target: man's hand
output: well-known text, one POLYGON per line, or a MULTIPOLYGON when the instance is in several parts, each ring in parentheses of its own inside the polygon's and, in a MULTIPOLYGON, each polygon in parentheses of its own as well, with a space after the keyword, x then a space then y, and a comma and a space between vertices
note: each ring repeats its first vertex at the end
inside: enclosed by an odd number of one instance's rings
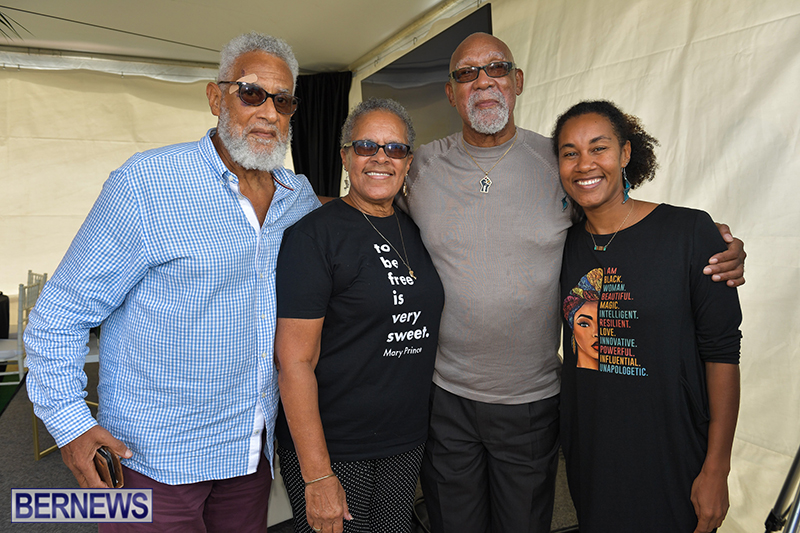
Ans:
POLYGON ((746 256, 743 245, 743 241, 732 236, 730 229, 726 224, 716 224, 723 238, 728 245, 728 249, 724 252, 716 254, 709 259, 709 265, 704 268, 704 274, 712 276, 712 280, 716 282, 721 281, 726 281, 727 286, 736 287, 745 284, 744 273, 744 263, 746 256))
POLYGON ((81 488, 112 488, 102 481, 97 471, 93 460, 97 449, 102 446, 106 446, 117 455, 124 458, 130 458, 132 453, 125 444, 115 438, 106 430, 98 425, 93 427, 61 448, 62 459, 72 472, 81 488))
POLYGON ((726 516, 729 506, 729 500, 727 482, 727 475, 722 474, 716 475, 706 473, 702 471, 693 483, 691 491, 691 500, 698 519, 698 523, 694 533, 707 533, 721 526, 726 516))

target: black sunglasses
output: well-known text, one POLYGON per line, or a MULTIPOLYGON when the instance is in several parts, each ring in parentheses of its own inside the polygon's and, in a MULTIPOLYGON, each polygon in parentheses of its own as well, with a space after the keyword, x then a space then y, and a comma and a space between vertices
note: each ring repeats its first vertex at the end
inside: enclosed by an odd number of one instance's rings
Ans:
POLYGON ((356 140, 344 144, 342 147, 345 148, 352 146, 355 153, 360 156, 372 156, 376 154, 380 148, 383 148, 385 154, 389 157, 395 159, 405 159, 412 149, 409 145, 401 143, 389 143, 382 145, 372 141, 364 140, 356 140))
POLYGON ((479 76, 481 69, 490 77, 495 78, 500 78, 509 74, 509 72, 515 68, 512 62, 506 61, 496 61, 483 66, 471 66, 459 68, 451 72, 449 76, 458 83, 467 83, 476 80, 479 76))
POLYGON ((276 109, 280 113, 286 115, 292 115, 296 110, 300 100, 291 94, 285 93, 272 94, 257 85, 238 81, 220 81, 216 84, 238 84, 238 96, 243 103, 249 106, 259 106, 265 103, 268 98, 272 98, 276 109))

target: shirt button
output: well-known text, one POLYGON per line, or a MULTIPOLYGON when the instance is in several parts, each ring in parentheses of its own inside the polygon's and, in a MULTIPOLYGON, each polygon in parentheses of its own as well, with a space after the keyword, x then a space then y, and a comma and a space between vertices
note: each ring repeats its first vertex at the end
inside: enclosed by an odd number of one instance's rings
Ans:
POLYGON ((266 358, 267 356, 267 354, 265 353, 263 353, 261 354, 260 355, 261 358, 266 358))
POLYGON ((264 392, 262 392, 261 395, 262 398, 265 398, 266 397, 266 393, 264 392))
POLYGON ((262 272, 261 274, 260 272, 259 276, 262 280, 264 278, 264 274, 262 272))
POLYGON ((264 314, 262 314, 261 317, 262 319, 266 319, 266 315, 264 314))

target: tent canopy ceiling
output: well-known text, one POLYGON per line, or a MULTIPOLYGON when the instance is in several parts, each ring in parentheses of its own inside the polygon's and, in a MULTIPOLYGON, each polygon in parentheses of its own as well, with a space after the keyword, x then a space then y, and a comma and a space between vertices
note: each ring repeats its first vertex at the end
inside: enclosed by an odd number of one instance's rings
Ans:
POLYGON ((441 0, 370 0, 340 0, 336 2, 313 0, 291 0, 263 2, 220 2, 216 0, 84 0, 68 2, 61 0, 3 0, 0 11, 26 29, 18 29, 20 36, 5 40, 0 35, 0 45, 24 48, 34 48, 207 64, 217 64, 220 48, 233 36, 253 30, 281 37, 292 45, 303 73, 341 71, 428 12, 450 2, 441 0))

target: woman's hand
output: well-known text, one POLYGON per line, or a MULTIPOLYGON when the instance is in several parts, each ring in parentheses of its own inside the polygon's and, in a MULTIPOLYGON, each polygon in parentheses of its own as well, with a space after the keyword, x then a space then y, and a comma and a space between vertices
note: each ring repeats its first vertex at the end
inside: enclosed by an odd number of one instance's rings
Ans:
POLYGON ((694 481, 692 485, 690 498, 699 522, 694 533, 707 533, 720 526, 725 518, 729 507, 727 478, 730 471, 731 451, 738 413, 740 390, 740 376, 738 364, 717 363, 705 362, 709 407, 709 422, 708 449, 700 473, 694 481))
POLYGON ((728 249, 726 251, 716 254, 709 259, 709 265, 704 268, 704 274, 712 276, 712 280, 716 282, 721 281, 725 281, 728 286, 735 287, 745 284, 744 273, 744 263, 747 255, 744 250, 743 241, 732 236, 730 229, 726 224, 717 224, 718 229, 723 238, 728 245, 728 249))
POLYGON ((305 488, 306 514, 309 525, 315 532, 338 533, 343 532, 343 519, 352 520, 346 501, 345 493, 337 477, 331 475, 331 464, 319 410, 317 383, 315 369, 319 359, 323 319, 298 319, 278 318, 275 339, 275 360, 278 371, 278 380, 282 403, 303 477, 310 482, 305 488))
POLYGON ((729 507, 729 501, 727 481, 727 473, 711 474, 702 471, 692 484, 691 498, 698 520, 694 533, 707 533, 721 526, 727 514, 729 507))
POLYGON ((328 533, 341 533, 343 529, 343 520, 352 520, 347 504, 345 492, 337 477, 333 476, 306 486, 305 491, 307 521, 314 531, 328 533))

